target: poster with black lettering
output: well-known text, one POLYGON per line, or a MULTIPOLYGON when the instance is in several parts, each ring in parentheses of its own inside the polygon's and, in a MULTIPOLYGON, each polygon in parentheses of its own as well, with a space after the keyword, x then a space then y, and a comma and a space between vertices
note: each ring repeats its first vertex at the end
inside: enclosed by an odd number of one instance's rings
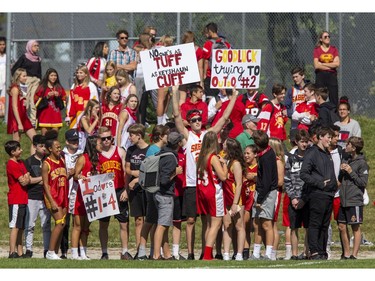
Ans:
POLYGON ((87 213, 88 219, 91 222, 98 219, 114 215, 119 214, 119 209, 113 180, 114 174, 112 173, 106 173, 88 177, 86 180, 79 180, 79 184, 85 208, 87 213))
POLYGON ((214 49, 212 53, 211 76, 211 88, 231 88, 235 87, 237 89, 259 89, 261 65, 261 49, 214 49))
POLYGON ((146 90, 150 90, 197 82, 200 80, 194 45, 192 42, 187 44, 184 44, 167 47, 162 46, 149 50, 141 51, 140 53, 142 68, 143 68, 146 90))

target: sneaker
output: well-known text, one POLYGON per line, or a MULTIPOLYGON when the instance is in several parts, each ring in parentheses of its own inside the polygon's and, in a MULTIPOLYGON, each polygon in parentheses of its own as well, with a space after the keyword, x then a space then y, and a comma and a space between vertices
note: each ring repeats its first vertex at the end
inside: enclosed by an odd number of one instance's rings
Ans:
POLYGON ((202 260, 204 255, 202 252, 199 258, 199 260, 202 260))
POLYGON ((129 252, 124 253, 126 254, 121 254, 120 259, 123 260, 133 260, 133 258, 129 252))
POLYGON ((46 257, 46 253, 47 255, 48 250, 44 250, 43 255, 45 259, 46 257))
POLYGON ((290 260, 299 260, 299 257, 294 255, 292 256, 291 256, 290 260))
POLYGON ((261 258, 260 257, 256 257, 253 255, 251 255, 248 260, 260 260, 261 258))
POLYGON ((175 260, 185 260, 187 259, 180 254, 177 255, 174 255, 175 260))
POLYGON ((195 260, 194 254, 192 253, 190 254, 188 254, 187 260, 195 260))
POLYGON ((67 255, 66 254, 62 254, 60 257, 60 259, 67 259, 67 255))
POLYGON ((243 260, 248 260, 249 256, 249 252, 247 251, 246 253, 244 250, 243 255, 243 260))
POLYGON ((21 256, 24 258, 31 258, 33 254, 34 253, 30 250, 26 250, 26 253, 21 256))
POLYGON ((149 258, 145 255, 143 256, 138 256, 133 259, 140 260, 148 260, 149 258))
POLYGON ((100 259, 103 260, 108 260, 109 258, 108 253, 103 253, 100 259))
POLYGON ((61 260, 62 258, 58 256, 55 252, 52 252, 48 251, 46 255, 46 259, 51 260, 61 260))
POLYGON ((177 259, 173 256, 172 256, 168 258, 161 258, 164 260, 175 260, 177 259))
POLYGON ((20 257, 17 252, 12 252, 14 253, 9 254, 8 258, 12 258, 10 259, 16 258, 20 258, 20 257))
POLYGON ((316 254, 315 255, 311 255, 310 258, 310 260, 323 260, 324 259, 322 255, 316 254))
POLYGON ((78 256, 72 256, 72 258, 70 259, 75 260, 82 260, 82 258, 81 257, 77 255, 78 256))
POLYGON ((243 261, 244 260, 242 255, 240 254, 236 254, 235 260, 238 261, 243 261))
POLYGON ((364 238, 361 242, 362 245, 372 246, 373 244, 373 243, 365 239, 364 238))
POLYGON ((150 260, 164 260, 162 256, 161 255, 157 258, 155 258, 151 257, 150 260))
POLYGON ((84 255, 86 256, 81 256, 81 260, 91 260, 88 256, 84 255))
POLYGON ((223 255, 218 253, 217 253, 214 258, 218 260, 223 260, 223 255))
POLYGON ((224 253, 223 255, 223 259, 224 261, 228 261, 231 260, 230 255, 229 257, 229 253, 224 253))
POLYGON ((358 259, 354 256, 352 255, 351 255, 350 255, 349 259, 356 260, 358 259))
POLYGON ((309 258, 303 253, 302 253, 298 256, 298 260, 305 260, 309 258))
POLYGON ((349 260, 350 258, 351 257, 347 257, 343 255, 342 254, 340 259, 343 260, 349 260))

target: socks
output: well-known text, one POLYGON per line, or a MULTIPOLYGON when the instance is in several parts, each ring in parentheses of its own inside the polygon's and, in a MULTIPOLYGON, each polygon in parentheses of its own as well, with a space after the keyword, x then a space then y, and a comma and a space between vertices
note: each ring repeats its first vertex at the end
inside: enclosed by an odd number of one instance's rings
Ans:
POLYGON ((260 256, 261 244, 254 244, 254 248, 253 253, 254 257, 259 258, 260 256))
POLYGON ((179 244, 173 244, 172 247, 172 255, 175 256, 179 256, 179 244))
POLYGON ((80 247, 80 255, 82 258, 86 257, 86 252, 87 248, 85 247, 80 247))
POLYGON ((146 256, 146 249, 145 245, 141 245, 140 243, 138 251, 138 257, 141 257, 146 256))
POLYGON ((164 116, 157 116, 157 125, 159 125, 163 124, 163 122, 164 116))
POLYGON ((128 248, 123 248, 122 251, 123 256, 127 251, 128 253, 128 248))
POLYGON ((78 258, 78 248, 71 248, 72 258, 75 259, 73 258, 78 258))
POLYGON ((291 244, 287 244, 285 245, 286 249, 285 256, 285 260, 290 260, 291 256, 291 244))
POLYGON ((277 258, 277 250, 272 249, 271 254, 271 258, 270 256, 271 260, 276 260, 277 258))
POLYGON ((213 248, 208 246, 205 246, 204 254, 203 256, 203 260, 212 260, 213 258, 212 252, 213 248))
POLYGON ((273 248, 273 245, 267 245, 266 247, 266 251, 265 255, 269 258, 271 259, 272 252, 273 248))

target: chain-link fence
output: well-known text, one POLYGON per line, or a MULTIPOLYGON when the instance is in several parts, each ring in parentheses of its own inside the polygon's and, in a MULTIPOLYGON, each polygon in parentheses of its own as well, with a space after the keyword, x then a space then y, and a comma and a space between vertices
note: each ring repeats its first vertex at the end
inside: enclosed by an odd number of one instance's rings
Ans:
POLYGON ((130 39, 130 47, 146 25, 157 26, 157 35, 169 34, 175 37, 178 45, 182 33, 188 30, 195 32, 197 42, 201 47, 205 40, 202 32, 205 25, 210 22, 217 22, 220 34, 225 36, 234 48, 262 49, 262 64, 260 89, 269 95, 273 83, 278 82, 284 83, 289 88, 292 84, 290 70, 295 66, 303 66, 306 71, 306 78, 314 82, 315 78, 313 66, 313 51, 319 32, 327 29, 331 35, 331 44, 339 48, 341 64, 339 71, 339 96, 348 95, 354 113, 370 116, 374 115, 371 109, 375 107, 374 45, 375 31, 375 14, 371 13, 350 14, 344 13, 215 13, 208 14, 204 13, 59 13, 46 14, 40 13, 13 13, 11 17, 11 57, 13 61, 24 52, 26 42, 30 39, 37 39, 41 44, 42 72, 51 67, 57 69, 64 87, 69 88, 72 83, 74 69, 78 63, 86 62, 98 41, 108 41, 111 49, 116 48, 115 32, 122 27, 129 31, 130 39))

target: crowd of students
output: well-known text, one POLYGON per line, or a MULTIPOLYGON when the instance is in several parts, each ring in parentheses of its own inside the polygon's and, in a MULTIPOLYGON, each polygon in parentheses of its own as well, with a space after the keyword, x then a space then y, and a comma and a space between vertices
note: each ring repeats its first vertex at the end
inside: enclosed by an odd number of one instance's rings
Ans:
MULTIPOLYGON (((114 184, 120 213, 114 217, 119 221, 121 248, 120 258, 124 260, 196 259, 195 228, 197 217, 202 221, 200 259, 249 260, 265 259, 276 260, 280 241, 278 225, 281 219, 286 231, 285 259, 326 259, 330 257, 329 236, 332 212, 338 225, 342 247, 342 259, 357 259, 361 237, 360 225, 363 221, 363 198, 368 179, 368 165, 362 153, 364 145, 359 123, 349 117, 350 107, 349 100, 343 96, 337 105, 330 101, 328 89, 306 81, 303 68, 294 68, 291 72, 295 84, 288 92, 285 85, 274 83, 271 99, 254 89, 241 93, 235 89, 210 89, 209 63, 213 44, 223 40, 226 48, 231 46, 218 32, 216 23, 209 23, 204 29, 207 40, 202 49, 197 48, 197 62, 202 65, 201 80, 194 84, 157 90, 155 94, 143 90, 136 81, 142 77, 137 68, 140 59, 137 52, 127 46, 128 34, 126 30, 119 30, 116 35, 119 43, 119 49, 108 51, 108 45, 102 42, 98 43, 91 59, 76 68, 74 83, 68 95, 63 90, 56 70, 49 68, 32 95, 27 87, 29 74, 20 61, 12 77, 8 123, 8 132, 14 139, 5 143, 5 149, 10 158, 7 164, 10 239, 9 244, 9 258, 33 257, 33 236, 37 215, 42 218, 44 257, 53 260, 66 259, 69 247, 72 259, 82 260, 89 259, 87 249, 90 227, 78 182, 96 174, 114 173, 114 184), (140 164, 147 156, 172 152, 160 161, 160 190, 154 194, 143 190, 138 181, 140 164), (139 107, 147 97, 157 94, 158 100, 154 103, 158 121, 153 128, 149 142, 146 137, 145 114, 139 107), (23 132, 32 140, 31 156, 22 162, 20 138, 23 132), (63 149, 57 137, 63 125, 61 110, 65 109, 67 130, 65 134, 66 145, 63 149), (129 246, 129 218, 134 217, 134 233, 136 249, 132 255, 129 246), (305 227, 305 247, 301 255, 298 248, 298 230, 305 227), (185 223, 185 233, 187 257, 181 255, 181 223, 185 223), (27 108, 25 101, 32 99, 36 112, 34 121, 32 111, 27 108), (348 224, 353 231, 354 243, 350 251, 348 224), (166 116, 166 105, 172 102, 172 116, 166 116), (26 236, 26 253, 23 248, 23 230, 26 236), (288 120, 292 123, 290 132, 285 131, 288 120), (167 236, 172 226, 172 242, 167 236), (51 231, 51 216, 56 223, 51 231), (288 151, 288 140, 293 149, 288 151), (263 244, 266 250, 261 254, 263 244)), ((109 259, 108 246, 110 216, 99 220, 99 237, 102 253, 101 259, 109 259)), ((148 27, 134 47, 140 50, 155 47, 156 28, 148 27)), ((37 55, 38 43, 34 40, 26 47, 29 60, 36 64, 41 62, 37 55)), ((171 44, 169 36, 164 36, 159 44, 166 46, 171 44)), ((194 42, 194 33, 184 35, 187 41, 194 42)))

